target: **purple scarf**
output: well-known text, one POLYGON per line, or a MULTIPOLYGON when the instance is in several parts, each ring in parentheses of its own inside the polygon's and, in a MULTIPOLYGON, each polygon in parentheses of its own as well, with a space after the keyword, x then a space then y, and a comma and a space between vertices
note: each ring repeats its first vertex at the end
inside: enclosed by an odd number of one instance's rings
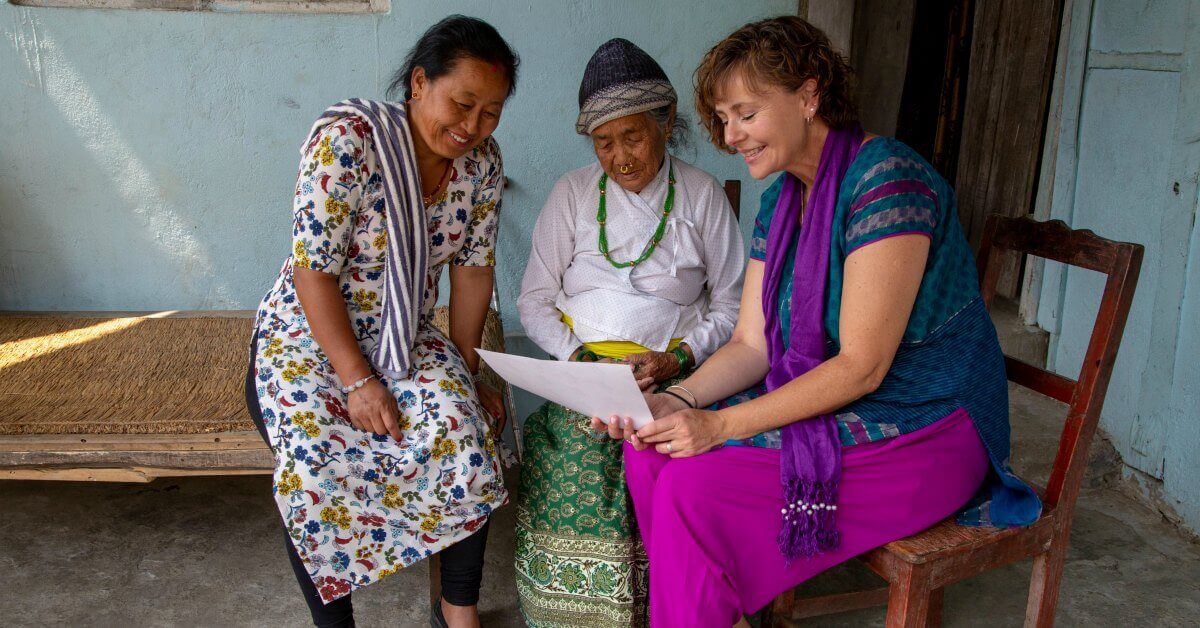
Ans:
MULTIPOLYGON (((778 306, 783 272, 790 245, 795 240, 802 207, 802 184, 793 175, 786 176, 768 232, 762 299, 770 369, 766 378, 767 391, 775 390, 819 365, 826 359, 824 322, 832 222, 841 181, 860 148, 864 133, 859 125, 840 130, 830 130, 825 141, 800 232, 793 272, 790 341, 785 352, 778 306)), ((782 428, 781 473, 785 501, 782 526, 778 540, 783 555, 790 560, 800 556, 811 556, 834 547, 840 542, 835 517, 841 470, 841 446, 836 419, 830 413, 791 423, 782 428)))

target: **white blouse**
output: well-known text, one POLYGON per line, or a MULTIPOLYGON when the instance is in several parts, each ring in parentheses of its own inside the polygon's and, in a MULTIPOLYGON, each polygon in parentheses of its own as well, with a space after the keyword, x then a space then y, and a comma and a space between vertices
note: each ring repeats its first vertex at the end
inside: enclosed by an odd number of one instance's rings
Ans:
POLYGON ((618 262, 630 261, 642 255, 660 220, 668 188, 668 166, 674 167, 676 181, 674 203, 659 245, 647 260, 631 268, 615 269, 599 251, 599 226, 596 219, 599 200, 598 182, 603 171, 598 162, 567 173, 555 185, 537 221, 518 304, 521 321, 529 337, 552 356, 565 361, 582 343, 615 340, 633 341, 656 351, 665 351, 672 337, 682 338, 691 348, 699 364, 730 338, 738 313, 745 257, 738 226, 724 191, 710 174, 669 156, 657 175, 638 195, 627 191, 611 180, 606 187, 606 230, 611 257, 618 262), (574 333, 561 319, 561 312, 572 317, 574 333))

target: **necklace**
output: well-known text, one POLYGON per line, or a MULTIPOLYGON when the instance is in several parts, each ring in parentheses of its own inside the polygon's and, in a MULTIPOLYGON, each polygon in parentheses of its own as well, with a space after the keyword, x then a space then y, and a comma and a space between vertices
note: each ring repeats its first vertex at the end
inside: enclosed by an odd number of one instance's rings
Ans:
POLYGON ((599 225, 599 250, 612 266, 619 269, 636 266, 650 257, 663 237, 666 222, 673 208, 674 190, 675 180, 672 166, 669 171, 668 190, 660 220, 650 240, 647 244, 643 253, 636 260, 622 262, 615 261, 610 254, 606 231, 606 194, 607 174, 602 174, 598 184, 600 196, 596 219, 599 225))
POLYGON ((447 179, 452 164, 452 160, 447 160, 447 162, 438 184, 430 195, 422 194, 423 203, 427 206, 441 202, 446 195, 443 186, 447 179))

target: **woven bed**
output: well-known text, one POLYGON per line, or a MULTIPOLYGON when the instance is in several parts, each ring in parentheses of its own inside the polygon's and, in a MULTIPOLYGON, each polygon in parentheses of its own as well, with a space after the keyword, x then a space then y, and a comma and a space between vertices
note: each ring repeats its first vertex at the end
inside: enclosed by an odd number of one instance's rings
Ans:
MULTIPOLYGON (((145 315, 56 314, 52 315, 0 314, 0 478, 36 479, 146 481, 165 476, 269 473, 273 465, 270 452, 259 436, 244 407, 243 387, 253 312, 180 312, 145 315)), ((492 310, 485 325, 484 348, 503 351, 503 334, 497 314, 492 310)), ((448 314, 443 306, 435 312, 435 324, 446 330, 448 314)))
POLYGON ((200 316, 181 318, 123 317, 113 318, 0 316, 0 434, 202 434, 255 429, 244 407, 242 388, 253 321, 247 317, 200 316))

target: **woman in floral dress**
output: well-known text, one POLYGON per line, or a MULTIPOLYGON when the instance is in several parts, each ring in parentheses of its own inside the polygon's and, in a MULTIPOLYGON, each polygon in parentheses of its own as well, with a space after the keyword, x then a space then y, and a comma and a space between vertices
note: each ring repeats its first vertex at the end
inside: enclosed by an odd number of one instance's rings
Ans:
POLYGON ((331 108, 315 126, 304 148, 295 196, 292 253, 259 309, 246 399, 276 457, 274 494, 288 534, 288 553, 316 625, 353 626, 350 592, 438 552, 443 558, 443 600, 430 611, 434 625, 478 626, 476 610, 489 514, 507 501, 485 408, 496 416, 503 412, 498 392, 477 380, 478 348, 492 291, 495 241, 504 178, 499 147, 490 136, 515 85, 517 58, 493 27, 475 19, 452 15, 428 30, 410 53, 390 92, 403 91, 404 102, 345 101, 331 108), (450 267, 450 329, 448 338, 430 324, 441 272, 450 267), (381 348, 399 337, 404 349, 388 357, 381 348), (413 267, 418 281, 389 283, 413 267), (388 336, 405 325, 412 321, 409 335, 388 336))

